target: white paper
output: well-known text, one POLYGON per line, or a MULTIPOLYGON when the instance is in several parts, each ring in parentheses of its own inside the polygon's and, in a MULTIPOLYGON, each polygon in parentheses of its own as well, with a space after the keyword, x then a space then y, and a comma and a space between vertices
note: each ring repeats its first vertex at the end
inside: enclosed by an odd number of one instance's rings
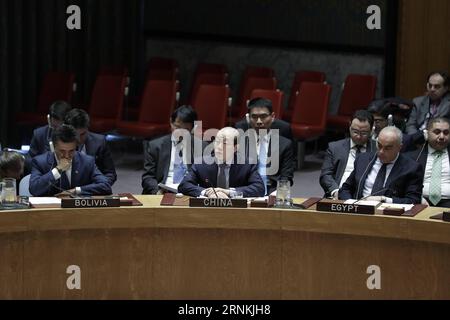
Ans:
POLYGON ((377 206, 382 202, 377 201, 367 200, 361 200, 349 199, 345 201, 344 204, 353 204, 360 205, 373 206, 377 206))
POLYGON ((381 205, 380 204, 380 208, 379 206, 378 209, 383 210, 387 208, 399 209, 403 209, 402 208, 406 211, 408 211, 412 209, 414 205, 415 204, 397 204, 385 203, 381 205))
POLYGON ((54 197, 29 197, 29 200, 30 204, 34 205, 51 204, 57 204, 61 205, 61 199, 54 197))

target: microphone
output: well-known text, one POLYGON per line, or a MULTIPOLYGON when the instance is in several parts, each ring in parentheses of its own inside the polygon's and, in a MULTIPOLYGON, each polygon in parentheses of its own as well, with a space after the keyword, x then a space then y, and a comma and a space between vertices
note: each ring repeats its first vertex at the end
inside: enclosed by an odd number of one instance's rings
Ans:
POLYGON ((71 198, 83 198, 84 196, 77 195, 75 192, 72 192, 68 190, 65 190, 60 187, 54 183, 53 184, 50 180, 49 182, 49 186, 55 187, 57 189, 62 192, 68 193, 71 198))
POLYGON ((215 189, 209 181, 209 179, 207 178, 205 178, 205 183, 207 183, 207 185, 211 188, 212 188, 213 191, 217 199, 218 198, 219 198, 215 190, 215 189))
MULTIPOLYGON (((361 177, 362 178, 365 176, 366 173, 369 168, 374 160, 375 160, 377 156, 377 152, 375 152, 373 157, 369 162, 361 177)), ((358 197, 362 181, 362 179, 361 179, 359 183, 358 182, 357 194, 356 192, 356 197, 358 197)))
POLYGON ((394 126, 393 120, 393 116, 394 115, 390 114, 388 116, 388 126, 394 126))

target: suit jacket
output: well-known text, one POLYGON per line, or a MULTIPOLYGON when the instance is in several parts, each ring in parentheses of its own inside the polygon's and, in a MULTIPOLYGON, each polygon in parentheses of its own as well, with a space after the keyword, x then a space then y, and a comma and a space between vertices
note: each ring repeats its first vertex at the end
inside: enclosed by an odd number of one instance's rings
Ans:
MULTIPOLYGON (((293 150, 294 149, 292 141, 280 135, 277 145, 274 140, 269 143, 268 153, 267 151, 268 160, 274 155, 278 154, 278 166, 274 168, 276 172, 272 174, 267 174, 267 190, 268 194, 272 193, 277 187, 277 181, 281 179, 287 179, 293 184, 294 173, 295 169, 296 162, 295 157, 293 150)), ((246 145, 246 158, 249 158, 249 163, 258 163, 258 159, 251 159, 253 155, 257 156, 256 150, 249 152, 250 145, 248 142, 246 145)), ((267 166, 268 168, 276 164, 270 163, 267 166)))
MULTIPOLYGON (((265 190, 263 180, 259 174, 257 165, 247 164, 233 164, 230 166, 229 179, 229 187, 242 192, 244 197, 257 197, 264 196, 265 190)), ((204 189, 217 186, 218 165, 214 163, 215 164, 194 164, 191 168, 178 187, 179 192, 189 196, 198 197, 204 189)))
MULTIPOLYGON (((159 189, 158 184, 164 182, 167 178, 169 172, 170 166, 172 142, 171 139, 171 134, 147 142, 147 147, 144 156, 144 172, 142 179, 143 194, 156 194, 159 189)), ((191 159, 194 159, 194 139, 191 139, 192 146, 191 149, 191 159)), ((206 142, 202 141, 202 151, 207 144, 206 142)), ((189 169, 191 165, 187 163, 187 168, 189 169)))
MULTIPOLYGON (((94 157, 76 152, 72 160, 71 181, 70 188, 81 187, 81 195, 107 195, 112 193, 108 179, 99 171, 95 164, 94 157)), ((29 189, 31 194, 35 196, 52 196, 62 191, 58 187, 61 179, 55 180, 53 175, 52 170, 57 164, 54 154, 51 152, 47 152, 32 159, 32 169, 29 189)))
MULTIPOLYGON (((324 191, 326 197, 331 196, 331 191, 338 189, 347 164, 350 151, 350 138, 346 138, 335 142, 330 142, 325 156, 320 175, 320 184, 324 191)), ((376 142, 370 138, 367 144, 366 152, 369 153, 376 151, 376 142)))
MULTIPOLYGON (((279 131, 279 135, 284 137, 290 140, 293 140, 292 132, 290 124, 288 122, 278 119, 276 119, 272 122, 271 129, 278 129, 279 131)), ((236 129, 241 129, 245 132, 246 131, 250 128, 249 124, 245 118, 244 119, 236 123, 235 126, 236 129)))
MULTIPOLYGON (((425 122, 426 116, 430 111, 430 98, 427 96, 413 98, 413 102, 415 106, 412 111, 406 125, 406 131, 408 134, 412 134, 418 131, 418 128, 425 122)), ((450 92, 447 92, 442 98, 435 117, 443 117, 450 118, 450 92)))
POLYGON ((104 135, 88 132, 88 134, 85 142, 86 154, 95 157, 95 163, 98 168, 108 180, 111 186, 112 186, 117 179, 117 176, 114 164, 109 147, 108 146, 104 135))
MULTIPOLYGON (((379 196, 383 195, 392 198, 394 203, 414 204, 421 203, 423 173, 422 166, 407 156, 400 153, 389 175, 385 184, 386 190, 382 193, 375 194, 379 196)), ((349 177, 339 191, 339 199, 343 200, 352 199, 359 199, 362 197, 365 181, 373 166, 377 158, 374 153, 363 153, 357 156, 354 165, 354 169, 349 177)))
MULTIPOLYGON (((423 171, 422 180, 423 178, 425 173, 427 160, 428 156, 428 143, 425 143, 422 148, 419 149, 412 152, 405 153, 405 154, 415 161, 417 161, 422 167, 423 171)), ((447 150, 450 156, 450 147, 450 146, 448 146, 447 150)), ((450 163, 450 157, 449 158, 449 165, 450 163)))
POLYGON ((31 172, 32 158, 36 156, 44 153, 50 150, 49 141, 51 141, 52 129, 47 125, 45 126, 39 127, 34 130, 32 138, 30 144, 30 148, 28 153, 25 159, 25 168, 24 173, 25 175, 31 172))

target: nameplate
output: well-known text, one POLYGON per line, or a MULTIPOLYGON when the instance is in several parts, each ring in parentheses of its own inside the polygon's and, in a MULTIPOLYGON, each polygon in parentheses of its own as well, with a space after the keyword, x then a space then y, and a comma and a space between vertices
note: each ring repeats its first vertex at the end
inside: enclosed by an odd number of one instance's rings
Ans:
POLYGON ((115 197, 113 198, 73 198, 61 199, 61 208, 84 208, 107 207, 120 207, 120 197, 115 197))
POLYGON ((333 212, 338 213, 343 213, 364 214, 368 214, 372 215, 376 213, 375 212, 376 207, 369 205, 349 204, 345 204, 343 201, 325 199, 317 202, 317 211, 333 212))
POLYGON ((450 222, 450 212, 443 212, 442 219, 443 221, 450 222))
POLYGON ((229 207, 238 208, 247 208, 247 199, 230 199, 210 198, 190 198, 189 203, 189 207, 218 207, 225 208, 229 207))

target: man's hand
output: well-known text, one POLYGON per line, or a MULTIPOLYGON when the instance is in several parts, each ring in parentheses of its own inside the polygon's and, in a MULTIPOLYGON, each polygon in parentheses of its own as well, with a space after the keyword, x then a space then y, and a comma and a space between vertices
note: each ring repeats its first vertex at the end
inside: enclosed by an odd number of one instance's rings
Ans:
POLYGON ((56 168, 61 171, 65 171, 69 169, 71 165, 71 161, 70 161, 67 159, 63 158, 59 160, 59 163, 56 168))
POLYGON ((59 193, 55 195, 55 197, 62 198, 66 198, 71 196, 75 194, 75 189, 73 188, 74 189, 67 190, 59 193))
POLYGON ((227 199, 229 198, 228 195, 221 191, 216 191, 216 194, 212 194, 211 196, 208 196, 208 198, 216 198, 227 199), (216 195, 217 193, 217 197, 216 195))

